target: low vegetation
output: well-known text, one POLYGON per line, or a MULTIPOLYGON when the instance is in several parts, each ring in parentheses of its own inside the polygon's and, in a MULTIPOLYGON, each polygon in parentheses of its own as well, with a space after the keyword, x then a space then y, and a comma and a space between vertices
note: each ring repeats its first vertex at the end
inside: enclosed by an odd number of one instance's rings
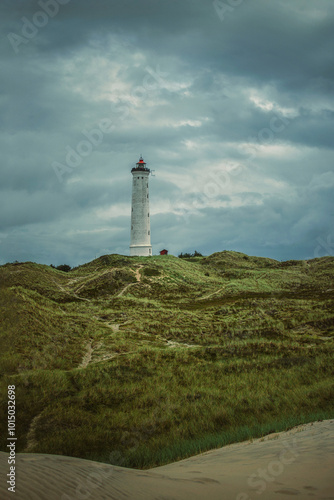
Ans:
MULTIPOLYGON (((68 271, 29 262, 9 264, 0 267, 1 359, 1 391, 5 398, 7 385, 16 384, 18 451, 67 455, 145 469, 228 443, 286 429, 301 422, 334 417, 333 349, 334 327, 334 257, 283 262, 224 251, 205 257, 199 255, 181 259, 173 256, 135 257, 108 255, 68 271)), ((0 419, 1 450, 6 450, 6 404, 0 419)))
POLYGON ((189 252, 183 253, 182 252, 177 256, 180 258, 187 258, 196 257, 200 257, 203 255, 196 250, 195 251, 193 254, 187 253, 189 252))

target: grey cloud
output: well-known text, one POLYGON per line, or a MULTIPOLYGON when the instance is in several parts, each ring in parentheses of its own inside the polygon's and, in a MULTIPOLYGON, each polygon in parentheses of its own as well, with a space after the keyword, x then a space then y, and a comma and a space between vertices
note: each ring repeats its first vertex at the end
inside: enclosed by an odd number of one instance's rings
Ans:
POLYGON ((333 184, 333 88, 334 10, 331 0, 320 0, 316 3, 275 1, 242 2, 228 13, 222 23, 211 1, 189 0, 168 2, 152 0, 103 1, 71 0, 15 53, 7 36, 9 32, 21 33, 23 16, 32 21, 40 6, 36 1, 13 0, 1 2, 0 13, 3 20, 0 53, 3 72, 0 87, 0 144, 2 156, 0 263, 16 259, 58 264, 66 261, 72 265, 84 262, 102 253, 128 253, 131 191, 131 168, 141 153, 157 176, 151 179, 152 243, 155 254, 162 244, 173 253, 196 249, 207 254, 227 248, 280 259, 312 257, 318 238, 326 242, 333 228, 333 205, 331 191, 333 184), (88 140, 81 132, 96 129, 102 119, 110 119, 115 127, 73 168, 59 182, 52 167, 54 161, 65 165, 68 148, 77 152, 80 142, 88 140), (207 185, 218 172, 222 172, 217 197, 207 197, 207 185), (274 117, 283 117, 289 124, 278 131, 271 126, 274 117), (239 175, 229 171, 232 164, 240 167, 239 175), (165 76, 152 78, 147 68, 165 76), (255 141, 251 150, 244 146, 255 141))

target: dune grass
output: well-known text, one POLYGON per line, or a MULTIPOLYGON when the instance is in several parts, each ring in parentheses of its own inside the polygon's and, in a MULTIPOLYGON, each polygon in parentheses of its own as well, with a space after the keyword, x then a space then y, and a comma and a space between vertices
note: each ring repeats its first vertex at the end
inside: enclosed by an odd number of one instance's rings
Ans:
MULTIPOLYGON (((333 351, 334 316, 334 258, 327 257, 308 261, 289 261, 284 263, 233 252, 221 252, 208 257, 180 259, 170 255, 146 258, 112 255, 99 258, 68 273, 31 263, 0 266, 0 310, 3 320, 0 327, 2 380, 0 389, 4 395, 8 384, 16 384, 18 434, 17 451, 59 454, 97 460, 137 468, 153 467, 229 443, 287 429, 296 424, 334 416, 333 351)), ((1 415, 1 449, 6 450, 6 417, 1 415)))

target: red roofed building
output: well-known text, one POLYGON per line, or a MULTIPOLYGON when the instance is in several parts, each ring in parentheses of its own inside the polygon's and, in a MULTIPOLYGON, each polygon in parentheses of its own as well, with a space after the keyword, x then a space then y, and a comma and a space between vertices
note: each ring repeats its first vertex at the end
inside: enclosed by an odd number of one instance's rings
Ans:
POLYGON ((164 249, 160 251, 160 255, 168 255, 168 250, 164 249))

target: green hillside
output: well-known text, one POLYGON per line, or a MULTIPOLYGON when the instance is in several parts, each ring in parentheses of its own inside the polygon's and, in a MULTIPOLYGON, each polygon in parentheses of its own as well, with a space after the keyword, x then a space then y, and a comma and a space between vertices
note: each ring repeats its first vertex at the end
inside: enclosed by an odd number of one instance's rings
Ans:
MULTIPOLYGON (((106 255, 66 273, 50 267, 29 262, 0 265, 0 288, 1 392, 6 399, 7 384, 15 384, 17 404, 17 451, 68 455, 134 467, 150 467, 231 442, 288 428, 295 424, 334 416, 333 349, 334 327, 334 257, 326 257, 304 261, 279 262, 272 259, 253 257, 241 253, 224 251, 205 257, 182 259, 171 256, 133 257, 106 255)), ((6 405, 1 405, 3 413, 0 419, 1 450, 6 450, 7 426, 6 405)))

